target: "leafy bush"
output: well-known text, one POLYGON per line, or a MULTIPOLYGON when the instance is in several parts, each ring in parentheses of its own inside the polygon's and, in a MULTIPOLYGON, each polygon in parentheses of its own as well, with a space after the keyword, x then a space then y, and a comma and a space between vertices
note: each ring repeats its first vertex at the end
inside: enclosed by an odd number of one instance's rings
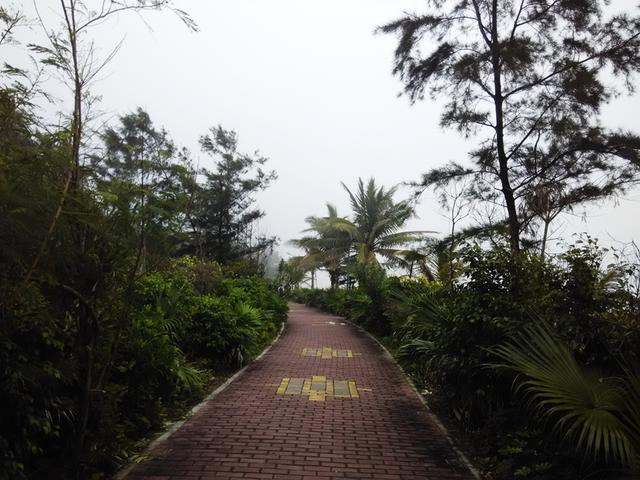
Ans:
POLYGON ((0 414, 0 478, 22 478, 29 472, 27 461, 32 458, 41 456, 64 437, 72 433, 76 414, 72 388, 74 369, 72 362, 67 359, 68 346, 72 340, 70 333, 71 323, 65 319, 58 321, 46 300, 36 288, 29 288, 21 303, 15 303, 9 308, 4 309, 0 324, 0 403, 2 407, 0 414))
MULTIPOLYGON (((160 429, 172 415, 183 410, 204 395, 208 373, 197 368, 187 360, 177 343, 172 319, 166 317, 159 311, 147 305, 132 318, 129 326, 122 336, 121 342, 108 373, 108 381, 101 387, 92 405, 91 423, 88 427, 90 451, 86 461, 94 471, 107 472, 112 471, 114 459, 124 461, 135 448, 139 440, 160 429)), ((110 368, 107 363, 102 367, 110 368)))
MULTIPOLYGON (((506 480, 515 478, 544 480, 581 478, 595 473, 607 479, 605 455, 594 456, 592 451, 605 448, 604 438, 585 449, 585 437, 565 435, 574 423, 577 429, 588 423, 577 422, 581 415, 590 415, 586 405, 601 391, 611 392, 611 378, 626 379, 621 386, 617 380, 615 406, 603 397, 600 407, 622 412, 620 405, 625 405, 626 433, 637 450, 637 378, 621 365, 637 365, 640 348, 640 265, 620 262, 604 266, 605 250, 589 237, 578 242, 557 259, 546 261, 526 252, 516 255, 502 247, 487 250, 471 245, 459 249, 456 260, 460 276, 445 282, 428 281, 423 278, 377 278, 373 275, 360 276, 360 289, 300 290, 292 292, 292 299, 347 317, 378 333, 391 332, 384 340, 419 385, 431 393, 430 400, 441 413, 450 413, 473 444, 479 463, 493 478, 506 480), (526 350, 527 362, 546 358, 524 343, 514 344, 513 339, 545 322, 553 326, 565 340, 567 355, 573 356, 591 372, 593 385, 576 373, 573 385, 563 385, 568 380, 560 367, 568 368, 569 361, 554 357, 532 372, 514 352, 526 350), (572 386, 583 388, 571 398, 588 403, 565 402, 563 411, 571 417, 558 429, 552 428, 560 411, 540 403, 552 393, 544 387, 555 379, 553 403, 572 386), (523 397, 512 389, 516 378, 514 371, 529 378, 535 401, 523 397), (506 360, 509 352, 512 367, 508 369, 490 367, 499 360, 496 351, 506 360), (541 421, 536 417, 542 410, 551 422, 541 421), (375 323, 370 320, 375 312, 382 312, 375 323), (539 371, 550 377, 536 376, 539 371)), ((624 468, 629 468, 631 454, 623 454, 613 448, 609 437, 609 451, 624 468)))
POLYGON ((561 315, 553 319, 561 333, 570 340, 570 347, 579 360, 589 367, 612 372, 620 372, 619 363, 620 356, 631 362, 638 362, 640 353, 640 297, 637 290, 630 284, 640 271, 640 264, 629 264, 620 261, 616 264, 604 265, 606 254, 611 252, 615 258, 619 258, 617 253, 601 248, 593 238, 587 236, 578 241, 561 256, 563 268, 561 275, 562 287, 562 300, 561 315))
POLYGON ((406 316, 406 323, 396 331, 402 346, 399 352, 401 362, 419 381, 438 393, 447 407, 465 430, 472 432, 488 467, 500 478, 575 478, 597 468, 593 459, 587 462, 580 458, 570 444, 555 436, 547 424, 536 421, 535 415, 513 390, 514 375, 507 372, 486 367, 496 360, 492 348, 541 322, 553 322, 571 342, 571 350, 592 369, 620 374, 619 362, 612 361, 614 352, 624 357, 634 357, 640 346, 636 337, 626 335, 637 307, 637 299, 630 295, 623 282, 609 282, 613 275, 602 268, 603 251, 593 242, 573 247, 557 262, 543 262, 537 257, 525 254, 514 256, 508 251, 497 249, 486 251, 473 246, 462 249, 459 257, 463 268, 461 278, 439 288, 420 292, 412 291, 398 299, 402 307, 396 307, 397 315, 406 316))
POLYGON ((199 297, 194 303, 191 322, 183 338, 185 349, 194 355, 206 358, 214 365, 242 365, 245 361, 259 353, 276 334, 285 318, 287 309, 286 303, 261 280, 255 279, 234 279, 224 281, 221 285, 218 295, 207 295, 199 297))
POLYGON ((212 367, 241 365, 262 350, 278 331, 287 314, 286 302, 263 280, 256 277, 225 279, 215 264, 205 264, 188 256, 175 262, 176 268, 150 276, 144 285, 144 295, 157 309, 170 312, 170 316, 176 321, 174 327, 177 341, 188 356, 203 359, 212 367))
POLYGON ((184 257, 168 262, 163 269, 146 275, 137 280, 125 303, 121 300, 122 289, 115 290, 115 302, 99 306, 101 334, 94 345, 90 402, 84 447, 77 462, 69 461, 79 454, 76 447, 78 415, 79 352, 74 348, 76 324, 57 309, 57 303, 40 288, 32 287, 21 303, 14 302, 11 309, 4 308, 0 328, 0 399, 6 413, 0 416, 0 478, 41 478, 49 474, 59 478, 108 474, 130 457, 148 436, 161 429, 167 421, 178 416, 204 395, 212 369, 238 368, 256 355, 274 338, 287 314, 287 303, 261 278, 225 278, 217 264, 184 257))
POLYGON ((346 318, 357 323, 362 324, 366 323, 372 303, 371 299, 362 291, 358 289, 330 289, 326 290, 318 289, 296 289, 291 292, 290 297, 293 301, 297 301, 346 318))
POLYGON ((401 359, 404 365, 424 382, 443 391, 454 415, 468 429, 476 429, 494 412, 509 402, 510 386, 495 372, 484 367, 491 359, 487 349, 499 343, 532 321, 532 311, 542 316, 556 313, 559 281, 557 269, 544 264, 538 258, 525 255, 513 257, 505 250, 484 251, 476 247, 469 247, 461 252, 461 260, 464 266, 462 280, 441 287, 406 296, 403 302, 407 311, 406 322, 398 332, 402 339, 401 359))

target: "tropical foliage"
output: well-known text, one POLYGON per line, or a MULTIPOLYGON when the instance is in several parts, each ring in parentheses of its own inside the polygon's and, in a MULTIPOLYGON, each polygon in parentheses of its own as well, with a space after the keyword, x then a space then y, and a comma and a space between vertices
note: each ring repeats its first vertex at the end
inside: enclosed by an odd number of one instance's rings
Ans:
POLYGON ((636 474, 640 473, 640 389, 640 377, 628 369, 619 377, 603 377, 587 372, 580 367, 569 349, 550 326, 543 322, 532 326, 515 335, 509 342, 497 347, 492 352, 505 363, 497 365, 515 371, 521 375, 517 388, 542 417, 550 419, 558 433, 574 442, 586 454, 609 461, 636 474))
MULTIPOLYGON (((91 97, 85 82, 92 65, 74 75, 71 51, 80 48, 79 56, 87 54, 72 22, 105 20, 117 2, 104 2, 102 12, 84 8, 84 2, 60 2, 64 12, 78 14, 73 21, 69 16, 70 40, 60 35, 53 47, 35 52, 46 56, 39 66, 59 69, 78 78, 74 88, 76 109, 68 122, 46 126, 36 105, 43 91, 37 82, 29 89, 27 73, 8 68, 0 74, 0 405, 0 478, 106 478, 136 454, 167 422, 180 417, 225 374, 247 363, 274 338, 286 316, 286 304, 260 275, 265 254, 274 241, 256 241, 255 222, 261 212, 252 206, 254 192, 266 187, 274 175, 259 170, 266 160, 237 154, 235 133, 218 128, 203 140, 204 151, 224 158, 214 171, 194 169, 188 152, 176 146, 167 131, 156 126, 142 108, 121 116, 90 135, 81 109, 91 97), (223 230, 214 230, 212 223, 222 223, 223 230)), ((157 9, 171 2, 131 2, 131 10, 157 9)), ((2 6, 0 21, 12 26, 15 19, 2 6)))
MULTIPOLYGON (((550 224, 578 206, 624 193, 640 180, 640 138, 634 132, 608 129, 601 123, 600 110, 616 95, 632 90, 640 65, 640 18, 610 10, 606 0, 433 0, 425 14, 407 14, 379 29, 398 36, 394 69, 412 103, 429 94, 446 96, 441 124, 480 140, 470 153, 471 165, 456 162, 431 170, 413 183, 418 192, 435 185, 450 213, 449 237, 435 241, 424 231, 406 231, 416 200, 395 200, 399 189, 360 179, 354 189, 343 184, 352 211, 342 217, 331 203, 325 216, 308 216, 303 237, 292 241, 303 254, 280 264, 273 283, 264 280, 265 260, 277 242, 257 231, 257 222, 265 215, 255 198, 277 178, 261 153, 243 154, 237 133, 217 125, 200 137, 200 147, 214 167, 196 169, 190 155, 140 107, 102 126, 92 122, 93 84, 118 49, 101 59, 89 32, 124 12, 172 11, 193 31, 197 24, 170 0, 98 1, 62 0, 57 4, 60 26, 43 24, 43 43, 26 45, 31 70, 5 64, 0 72, 0 406, 0 479, 105 478, 130 459, 169 421, 179 417, 222 377, 250 361, 277 335, 288 306, 278 293, 349 318, 381 337, 440 414, 447 417, 489 480, 640 477, 640 255, 628 261, 588 236, 561 251, 549 252, 550 224), (70 86, 69 111, 52 124, 40 117, 43 100, 66 108, 44 88, 49 77, 70 86), (478 205, 494 208, 486 217, 461 230, 459 223, 478 205), (298 289, 308 281, 314 287, 319 269, 328 272, 331 289, 298 289), (459 192, 447 196, 445 189, 462 178, 459 192)), ((0 47, 18 43, 18 30, 30 22, 18 11, 0 6, 0 47)))
POLYGON ((352 244, 351 233, 354 229, 353 224, 344 217, 338 216, 337 210, 332 204, 327 204, 327 216, 323 217, 310 216, 305 220, 310 227, 305 231, 310 234, 299 239, 293 240, 291 243, 301 248, 305 253, 300 265, 313 273, 316 269, 324 269, 329 275, 332 287, 337 287, 345 274, 352 244))
POLYGON ((570 479, 588 477, 619 478, 620 473, 637 474, 638 386, 639 317, 640 297, 637 290, 638 265, 620 260, 615 265, 605 266, 604 259, 608 253, 587 236, 564 254, 547 260, 525 252, 514 256, 509 248, 483 249, 476 245, 463 246, 455 254, 459 272, 453 280, 432 281, 425 277, 366 277, 376 288, 365 283, 356 289, 294 290, 292 298, 348 318, 378 333, 424 392, 434 409, 453 420, 464 434, 464 443, 488 478, 570 479), (371 321, 374 311, 379 311, 386 329, 371 321))
POLYGON ((357 188, 353 193, 344 183, 343 186, 349 197, 352 211, 352 218, 340 217, 332 204, 327 204, 328 215, 324 217, 309 216, 306 220, 310 227, 305 231, 310 234, 291 242, 306 251, 302 263, 308 270, 323 269, 328 272, 332 288, 344 283, 353 283, 354 277, 364 280, 357 272, 372 271, 384 266, 403 266, 416 263, 425 266, 426 255, 410 248, 411 244, 424 237, 425 232, 409 231, 402 230, 408 221, 414 214, 414 206, 408 201, 395 202, 394 197, 398 187, 387 189, 383 186, 378 186, 372 177, 365 183, 362 179, 358 180, 357 188))
POLYGON ((420 232, 411 232, 401 231, 405 224, 414 214, 414 208, 408 201, 394 202, 393 197, 397 190, 397 186, 387 189, 381 186, 377 186, 373 178, 365 184, 362 179, 359 179, 356 191, 353 192, 343 185, 349 196, 353 214, 351 236, 353 247, 357 253, 358 263, 367 263, 378 264, 378 257, 393 263, 402 252, 401 247, 417 239, 420 232))
POLYGON ((444 100, 441 123, 476 141, 467 163, 458 160, 427 172, 414 185, 419 193, 431 186, 442 192, 449 186, 460 186, 459 193, 446 197, 452 234, 433 246, 442 283, 418 290, 404 286, 381 297, 385 319, 394 328, 391 340, 405 366, 460 423, 471 439, 478 439, 476 451, 490 478, 617 478, 621 475, 637 476, 638 401, 637 388, 639 298, 637 285, 638 258, 627 263, 611 252, 604 252, 591 237, 555 255, 549 255, 552 222, 581 205, 624 193, 638 183, 640 142, 636 132, 607 129, 601 120, 600 110, 616 95, 632 91, 640 66, 637 11, 612 9, 607 1, 532 1, 444 0, 428 2, 423 13, 409 13, 379 28, 382 33, 398 35, 393 68, 411 102, 421 101, 428 93, 444 100), (469 217, 476 221, 455 232, 460 219, 469 217), (617 263, 606 268, 603 263, 607 256, 617 263))

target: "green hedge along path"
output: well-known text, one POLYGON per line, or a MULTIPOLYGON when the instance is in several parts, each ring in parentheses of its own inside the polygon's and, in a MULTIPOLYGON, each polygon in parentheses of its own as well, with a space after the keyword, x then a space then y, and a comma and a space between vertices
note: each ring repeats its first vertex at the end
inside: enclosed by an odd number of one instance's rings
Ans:
POLYGON ((221 393, 207 402, 171 436, 152 450, 150 458, 132 469, 127 476, 127 480, 284 479, 419 479, 448 480, 473 478, 402 373, 368 335, 339 318, 296 304, 291 304, 288 323, 282 337, 265 356, 253 364, 221 393))

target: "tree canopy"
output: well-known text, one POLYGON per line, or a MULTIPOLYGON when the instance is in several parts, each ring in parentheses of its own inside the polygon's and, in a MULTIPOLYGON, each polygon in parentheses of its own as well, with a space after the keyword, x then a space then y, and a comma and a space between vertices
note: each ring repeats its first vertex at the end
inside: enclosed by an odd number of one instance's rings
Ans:
POLYGON ((277 238, 260 235, 254 227, 256 222, 264 216, 264 212, 255 206, 255 193, 265 189, 277 177, 275 171, 266 171, 262 168, 268 160, 257 152, 252 155, 240 153, 237 148, 238 142, 236 133, 218 126, 210 129, 209 133, 201 137, 200 142, 203 151, 215 159, 215 170, 203 171, 206 183, 197 190, 195 200, 195 214, 190 221, 193 232, 191 249, 199 256, 213 259, 222 263, 226 263, 263 252, 275 244, 277 238))
POLYGON ((578 204, 623 192, 637 182, 640 163, 640 137, 630 131, 613 131, 602 125, 599 114, 602 106, 620 92, 632 89, 633 81, 640 68, 640 17, 626 13, 610 14, 605 1, 505 0, 444 0, 431 3, 427 13, 411 14, 380 27, 381 32, 398 34, 394 72, 402 79, 406 93, 413 102, 421 100, 427 91, 433 96, 447 98, 441 117, 441 126, 455 128, 465 136, 480 136, 479 145, 470 153, 472 166, 457 162, 426 172, 421 186, 440 184, 465 176, 473 177, 473 193, 484 201, 501 203, 506 211, 509 243, 514 251, 520 248, 522 234, 540 214, 530 208, 532 196, 552 185, 558 193, 547 198, 554 201, 550 209, 569 209, 578 204))
POLYGON ((352 211, 351 218, 339 216, 335 207, 331 204, 327 204, 328 215, 324 217, 310 216, 306 220, 310 227, 305 231, 311 234, 292 241, 293 244, 302 248, 306 254, 302 263, 311 269, 324 268, 329 274, 332 287, 336 287, 354 264, 379 266, 381 260, 390 266, 406 265, 424 259, 423 255, 410 249, 410 245, 424 236, 425 231, 407 231, 401 230, 414 214, 414 206, 407 200, 398 202, 393 199, 398 187, 386 188, 375 183, 375 179, 371 178, 365 183, 362 179, 358 180, 357 188, 353 191, 343 184, 350 200, 352 211))

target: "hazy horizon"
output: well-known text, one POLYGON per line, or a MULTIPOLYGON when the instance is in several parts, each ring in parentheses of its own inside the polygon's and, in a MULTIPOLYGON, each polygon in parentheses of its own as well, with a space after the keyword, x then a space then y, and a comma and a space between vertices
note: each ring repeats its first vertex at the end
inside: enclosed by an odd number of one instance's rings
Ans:
MULTIPOLYGON (((259 151, 270 159, 267 165, 280 175, 268 190, 259 194, 257 201, 266 214, 259 224, 262 232, 281 238, 280 255, 286 258, 296 250, 285 242, 300 235, 308 215, 324 215, 326 201, 336 205, 340 214, 349 215, 348 198, 340 183, 355 187, 358 177, 372 177, 385 186, 417 180, 422 172, 451 160, 465 161, 475 139, 466 140, 456 133, 439 128, 439 103, 428 99, 412 107, 406 97, 397 97, 403 85, 391 74, 395 37, 374 34, 375 27, 398 17, 406 10, 423 10, 425 2, 415 0, 399 2, 366 0, 309 2, 248 0, 241 2, 183 0, 174 3, 191 15, 201 30, 192 33, 169 12, 145 14, 144 21, 136 15, 121 15, 95 30, 96 44, 106 52, 124 36, 124 45, 93 91, 102 97, 103 120, 112 120, 139 107, 147 111, 156 125, 165 127, 176 143, 188 147, 201 166, 212 166, 198 149, 197 139, 210 127, 219 124, 238 133, 240 151, 259 151)), ((604 244, 627 243, 639 237, 640 226, 631 220, 637 217, 640 195, 637 188, 625 197, 566 215, 554 226, 569 244, 573 233, 585 231, 600 238, 604 244)), ((634 115, 640 107, 640 95, 615 99, 602 113, 606 127, 635 129, 634 115)), ((445 231, 449 228, 432 194, 424 195, 409 229, 445 231)), ((38 0, 38 8, 48 22, 57 14, 57 2, 38 0)), ((33 15, 33 3, 24 1, 25 13, 33 15)), ((53 91, 61 98, 67 93, 59 87, 53 91)), ((36 39, 40 33, 35 25, 31 34, 36 39)), ((45 108, 50 116, 59 108, 45 108)), ((12 49, 12 56, 19 57, 18 50, 12 49)))

